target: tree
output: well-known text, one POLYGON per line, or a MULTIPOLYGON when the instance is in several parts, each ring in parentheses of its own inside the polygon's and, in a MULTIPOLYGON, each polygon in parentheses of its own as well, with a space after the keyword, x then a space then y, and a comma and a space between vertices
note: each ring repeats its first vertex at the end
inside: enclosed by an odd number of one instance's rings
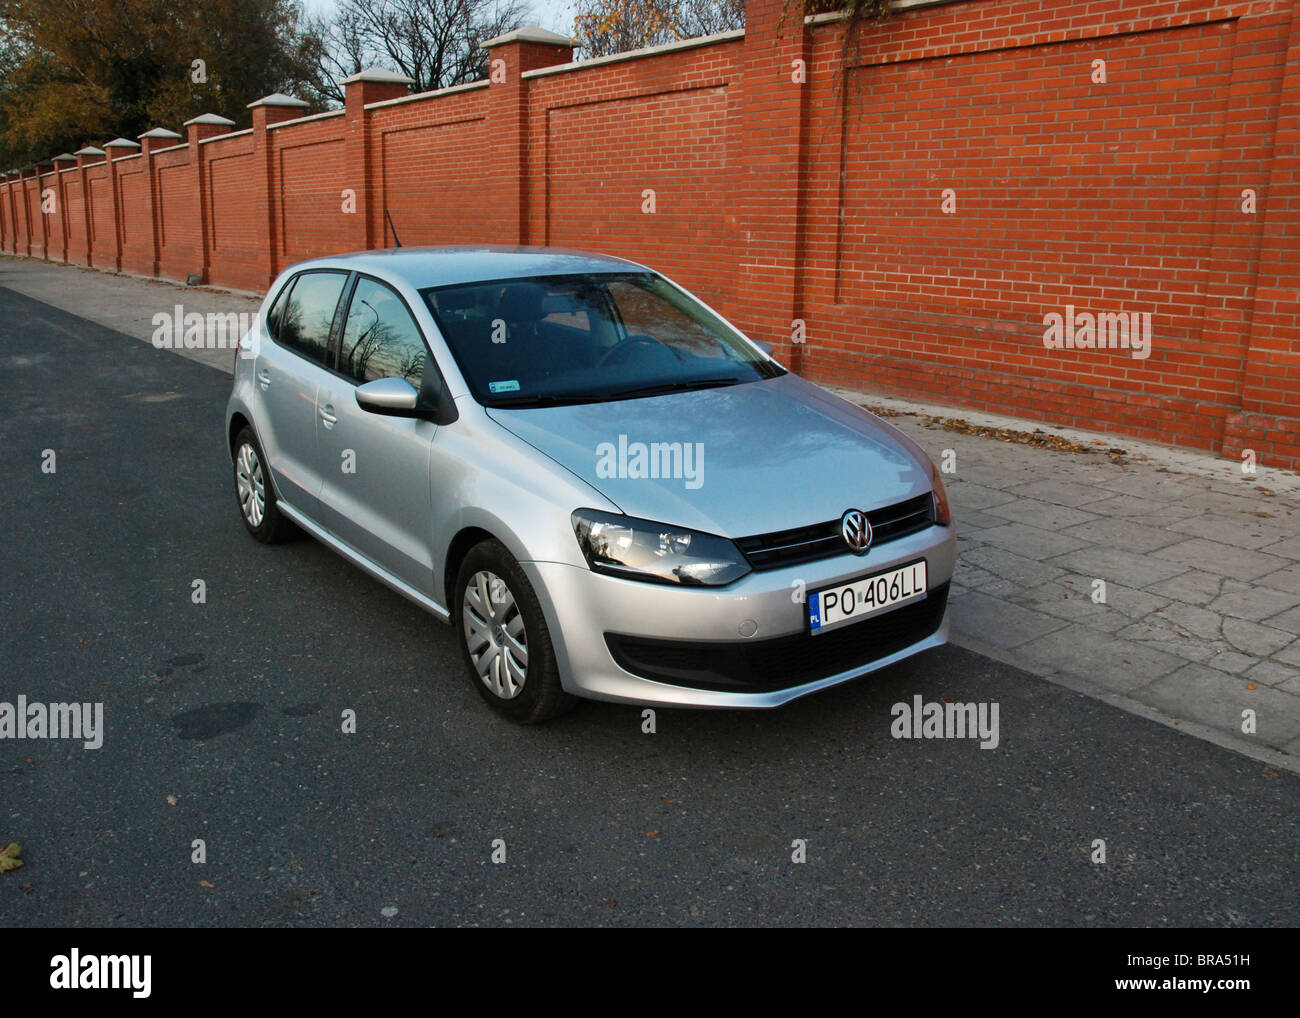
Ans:
POLYGON ((294 0, 205 0, 200 4, 177 5, 171 0, 0 0, 0 165, 11 166, 117 135, 133 138, 153 126, 177 127, 191 117, 209 111, 247 123, 246 104, 274 91, 316 93, 320 42, 306 31, 299 6, 294 0))
POLYGON ((580 57, 593 58, 743 28, 745 24, 745 0, 581 0, 574 21, 574 32, 580 57))
POLYGON ((320 65, 323 97, 342 103, 343 91, 338 82, 366 66, 383 66, 413 78, 416 91, 427 91, 487 78, 487 54, 479 49, 479 43, 520 27, 529 7, 521 0, 342 0, 333 16, 316 22, 316 32, 325 40, 320 65))
MULTIPOLYGON (((745 0, 579 0, 574 22, 574 33, 580 58, 592 58, 745 28, 745 0)), ((846 47, 857 42, 863 26, 885 16, 891 8, 891 0, 785 0, 783 18, 825 13, 841 10, 845 13, 848 29, 845 36, 846 47)))

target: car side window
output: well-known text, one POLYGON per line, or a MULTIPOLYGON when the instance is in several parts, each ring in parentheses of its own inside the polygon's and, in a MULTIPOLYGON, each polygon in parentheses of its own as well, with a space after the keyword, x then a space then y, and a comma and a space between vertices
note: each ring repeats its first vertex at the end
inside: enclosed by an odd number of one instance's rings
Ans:
POLYGON ((401 377, 410 382, 417 390, 421 389, 426 352, 422 334, 402 300, 388 286, 362 276, 357 282, 351 301, 340 348, 339 371, 359 384, 387 377, 401 377))
POLYGON ((320 364, 327 364, 330 333, 347 275, 339 272, 313 272, 302 273, 293 284, 283 309, 273 327, 273 335, 277 342, 320 364))
POLYGON ((288 301, 289 294, 293 287, 293 279, 282 287, 266 317, 266 326, 271 339, 279 340, 279 325, 288 301))

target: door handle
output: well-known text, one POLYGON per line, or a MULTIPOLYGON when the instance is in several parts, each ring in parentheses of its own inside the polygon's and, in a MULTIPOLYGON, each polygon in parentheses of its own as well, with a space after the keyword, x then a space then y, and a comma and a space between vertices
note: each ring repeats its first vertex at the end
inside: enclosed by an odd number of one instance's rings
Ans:
POLYGON ((263 369, 257 373, 257 378, 260 388, 264 391, 268 388, 271 382, 270 373, 263 369))
POLYGON ((328 404, 319 408, 320 417, 326 428, 332 428, 337 422, 337 417, 333 412, 332 404, 328 404))

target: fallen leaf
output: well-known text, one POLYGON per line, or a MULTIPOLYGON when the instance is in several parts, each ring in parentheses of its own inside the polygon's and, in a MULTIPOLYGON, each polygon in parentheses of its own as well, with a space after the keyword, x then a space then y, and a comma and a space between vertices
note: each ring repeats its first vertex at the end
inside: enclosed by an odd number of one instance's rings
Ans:
POLYGON ((654 837, 660 834, 660 830, 653 830, 646 833, 646 837, 654 837))
POLYGON ((613 899, 608 898, 603 900, 605 904, 612 908, 616 907, 617 902, 613 899))
POLYGON ((5 872, 19 868, 23 866, 23 862, 19 857, 22 849, 18 843, 14 842, 9 844, 4 848, 0 850, 0 873, 5 872))
POLYGON ((1258 688, 1255 683, 1248 683, 1246 688, 1249 690, 1254 690, 1258 688))
POLYGON ((200 881, 200 886, 210 889, 215 889, 215 885, 205 880, 200 881))
POLYGON ((1275 778, 1280 777, 1279 773, 1270 769, 1265 769, 1261 772, 1266 776, 1273 777, 1275 778))
POLYGON ((167 803, 172 806, 176 806, 178 803, 178 799, 175 795, 169 794, 166 798, 167 803))
POLYGON ((292 860, 291 865, 300 872, 303 868, 300 862, 296 860, 292 860))
POLYGON ((22 889, 24 893, 29 895, 34 893, 35 889, 32 885, 28 884, 22 885, 22 889))

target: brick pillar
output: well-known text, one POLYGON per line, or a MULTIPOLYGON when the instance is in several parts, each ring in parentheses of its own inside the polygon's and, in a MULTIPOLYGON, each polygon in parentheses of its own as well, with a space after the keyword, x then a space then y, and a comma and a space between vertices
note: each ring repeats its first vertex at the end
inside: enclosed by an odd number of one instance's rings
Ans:
POLYGON ((83 212, 86 241, 86 266, 96 265, 96 247, 93 229, 93 205, 87 168, 104 160, 105 156, 104 150, 93 146, 86 146, 75 153, 83 193, 83 212))
POLYGON ((36 202, 36 219, 39 227, 33 235, 39 239, 40 258, 49 260, 49 239, 52 229, 57 225, 44 210, 44 191, 55 183, 55 180, 43 181, 42 177, 51 174, 54 164, 48 160, 36 163, 35 172, 36 202))
POLYGON ((210 255, 212 243, 211 225, 207 197, 207 171, 200 142, 229 132, 235 125, 233 120, 208 112, 185 122, 190 161, 191 189, 198 207, 199 225, 198 248, 190 253, 191 263, 184 267, 185 276, 192 271, 199 272, 204 283, 210 281, 210 255))
POLYGON ((12 206, 9 201, 9 170, 5 170, 0 175, 0 203, 4 203, 4 213, 0 217, 0 251, 9 251, 13 244, 13 217, 12 206))
MULTIPOLYGON (((1242 393, 1242 410, 1228 416, 1222 454, 1239 461, 1244 448, 1254 449, 1260 463, 1292 470, 1300 470, 1300 256, 1295 248, 1300 231, 1300 6, 1293 6, 1289 12, 1266 12, 1259 20, 1260 29, 1290 21, 1286 29, 1287 46, 1284 61, 1278 53, 1282 76, 1272 141, 1272 159, 1267 186, 1260 191, 1258 227, 1262 232, 1242 393)), ((1240 182, 1234 182, 1233 190, 1240 191, 1240 182)), ((1248 19, 1241 25, 1254 28, 1248 19)))
POLYGON ((10 175, 9 171, 2 171, 0 175, 0 201, 4 207, 4 214, 0 216, 0 251, 11 251, 13 246, 13 226, 10 175))
POLYGON ((159 149, 171 147, 180 141, 182 137, 179 133, 162 128, 155 128, 138 136, 142 146, 151 223, 150 243, 151 249, 151 268, 149 274, 155 276, 160 275, 161 241, 161 211, 156 167, 152 155, 159 149))
POLYGON ((69 248, 71 236, 70 209, 67 200, 66 171, 74 167, 77 161, 76 156, 69 153, 64 153, 54 157, 57 197, 62 247, 61 252, 64 264, 70 263, 69 248))
POLYGON ((254 194, 255 224, 259 234, 254 264, 257 275, 255 282, 257 289, 267 289, 278 273, 279 240, 276 204, 273 198, 277 188, 273 146, 267 129, 270 125, 297 118, 307 109, 309 103, 280 93, 275 93, 249 104, 253 120, 254 159, 256 168, 254 180, 249 182, 254 194))
POLYGON ((34 225, 31 214, 30 186, 29 181, 36 173, 35 167, 28 167, 20 171, 20 191, 19 195, 22 215, 22 240, 19 253, 30 257, 32 248, 32 240, 34 225))
POLYGON ((746 30, 742 60, 744 97, 736 172, 739 236, 748 238, 741 253, 738 294, 745 294, 743 326, 752 337, 773 344, 779 358, 797 370, 797 347, 791 343, 792 321, 801 317, 800 247, 804 214, 804 168, 806 160, 806 97, 810 67, 810 33, 797 4, 782 22, 784 0, 747 0, 746 30), (802 61, 804 83, 796 82, 798 61, 802 61))
POLYGON ((504 197, 504 236, 484 238, 501 243, 528 244, 527 201, 528 146, 528 92, 523 75, 530 70, 572 62, 573 48, 569 38, 532 26, 526 26, 480 44, 489 53, 489 122, 494 144, 492 157, 484 167, 485 184, 504 197))
POLYGON ((384 195, 378 182, 380 153, 372 151, 366 109, 367 104, 405 97, 416 82, 409 77, 379 68, 370 67, 343 80, 345 95, 345 170, 347 186, 356 192, 356 213, 348 218, 346 233, 351 247, 367 250, 378 247, 394 246, 384 218, 384 195))
POLYGON ((123 138, 119 138, 105 144, 106 160, 109 172, 110 193, 112 205, 113 234, 111 251, 112 267, 114 271, 120 272, 122 268, 122 259, 124 242, 122 217, 123 213, 123 205, 120 192, 120 184, 116 162, 120 158, 135 154, 140 147, 139 143, 123 138))

